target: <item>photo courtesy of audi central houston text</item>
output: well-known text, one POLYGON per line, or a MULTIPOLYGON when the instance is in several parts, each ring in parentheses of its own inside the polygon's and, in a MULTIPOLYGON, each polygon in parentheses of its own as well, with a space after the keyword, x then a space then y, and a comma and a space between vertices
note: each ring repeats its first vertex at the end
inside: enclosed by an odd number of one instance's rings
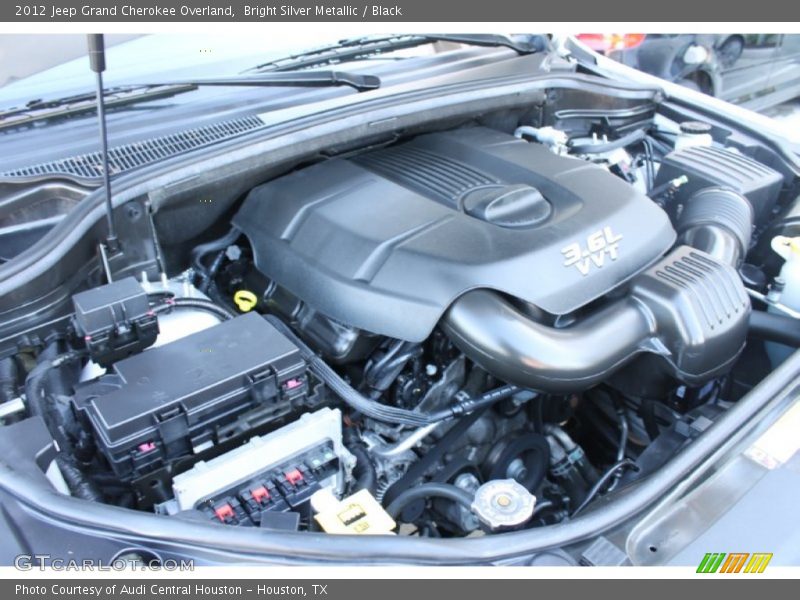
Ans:
POLYGON ((800 484, 800 142, 800 34, 401 33, 345 36, 330 33, 218 33, 0 34, 0 564, 26 571, 68 564, 145 564, 169 570, 216 565, 374 565, 681 566, 697 577, 752 576, 800 563, 800 531, 796 510, 800 484))

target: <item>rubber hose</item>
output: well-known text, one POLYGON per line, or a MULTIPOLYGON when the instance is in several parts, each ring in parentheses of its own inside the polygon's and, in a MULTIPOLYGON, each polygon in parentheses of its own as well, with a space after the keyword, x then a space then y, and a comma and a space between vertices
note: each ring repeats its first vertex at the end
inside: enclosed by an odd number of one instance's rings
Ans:
POLYGON ((453 417, 458 417, 492 405, 500 401, 508 398, 521 391, 521 388, 513 385, 505 385, 488 391, 476 397, 464 400, 448 408, 435 412, 430 415, 432 422, 443 420, 453 417))
POLYGON ((0 402, 7 402, 16 398, 17 393, 18 373, 17 363, 13 357, 8 357, 0 361, 0 402))
POLYGON ((369 371, 381 369, 387 363, 405 346, 406 342, 399 340, 395 340, 385 352, 381 358, 373 362, 369 363, 368 368, 369 371))
MULTIPOLYGON (((629 431, 629 426, 625 410, 621 403, 617 405, 616 410, 618 417, 620 432, 620 436, 616 459, 618 462, 624 459, 626 454, 627 442, 629 431)), ((609 492, 613 491, 620 481, 622 475, 622 471, 617 471, 616 475, 614 475, 613 480, 607 490, 609 492)))
POLYGON ((241 234, 241 230, 236 227, 232 227, 230 231, 220 238, 199 245, 194 248, 191 253, 191 258, 192 266, 197 270, 201 272, 205 272, 206 268, 202 263, 202 258, 211 253, 225 249, 237 240, 241 234))
POLYGON ((397 377, 401 373, 405 366, 414 356, 422 353, 422 347, 416 344, 412 349, 392 358, 388 361, 381 361, 380 364, 373 367, 365 375, 366 383, 374 390, 381 392, 387 390, 397 377))
POLYGON ((238 239, 242 233, 237 227, 233 227, 230 231, 220 238, 197 246, 191 251, 191 264, 200 277, 199 288, 207 288, 210 282, 210 273, 201 260, 208 254, 224 250, 238 239))
POLYGON ((206 293, 209 287, 216 276, 225 258, 225 250, 219 250, 210 265, 202 277, 199 287, 199 292, 206 293))
POLYGON ((430 482, 408 489, 397 496, 386 509, 388 514, 396 521, 403 509, 413 502, 422 499, 433 497, 438 497, 451 500, 463 506, 470 511, 473 500, 473 496, 466 491, 452 484, 430 482))
POLYGON ((623 406, 618 406, 616 411, 618 416, 620 431, 620 436, 617 455, 617 461, 620 461, 625 458, 629 430, 629 426, 627 416, 623 406))
POLYGON ((555 506, 554 502, 550 500, 544 500, 544 501, 536 503, 534 510, 531 516, 531 519, 541 515, 542 512, 555 506))
POLYGON ((795 348, 800 347, 800 320, 785 315, 754 310, 750 312, 749 327, 749 335, 755 338, 780 343, 795 348))
POLYGON ((418 427, 445 420, 473 411, 481 407, 505 399, 520 390, 514 386, 507 386, 488 392, 477 398, 464 401, 451 407, 432 414, 426 414, 384 405, 362 395, 340 376, 305 344, 283 321, 272 315, 264 317, 297 347, 305 360, 309 363, 310 369, 328 385, 334 393, 353 409, 369 417, 382 422, 418 427))
POLYGON ((205 311, 213 314, 223 320, 229 320, 236 317, 236 315, 224 307, 207 300, 199 298, 172 298, 157 306, 153 309, 156 314, 163 312, 167 312, 174 308, 191 308, 205 311))
POLYGON ((405 491, 416 486, 425 476, 454 446, 457 442, 485 413, 486 409, 472 413, 460 419, 451 427, 424 453, 420 455, 419 460, 413 462, 402 476, 393 482, 383 494, 382 503, 386 507, 405 491))
POLYGON ((616 474, 618 470, 625 468, 631 468, 638 471, 639 467, 633 460, 626 458, 611 466, 595 484, 590 490, 579 506, 572 512, 571 517, 578 515, 597 495, 601 490, 616 474))
POLYGON ((353 473, 356 478, 356 484, 359 489, 366 489, 374 495, 377 485, 377 475, 375 467, 365 447, 359 444, 349 448, 350 452, 356 457, 357 461, 353 473))
POLYGON ((572 152, 580 154, 593 154, 609 152, 644 140, 646 136, 646 132, 640 129, 629 133, 615 140, 606 142, 578 144, 570 146, 572 152))

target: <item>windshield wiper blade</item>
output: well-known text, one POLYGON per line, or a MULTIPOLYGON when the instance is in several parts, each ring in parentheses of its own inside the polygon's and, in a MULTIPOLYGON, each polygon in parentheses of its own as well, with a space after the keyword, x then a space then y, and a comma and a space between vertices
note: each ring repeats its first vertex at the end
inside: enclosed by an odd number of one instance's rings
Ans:
MULTIPOLYGON (((240 77, 226 77, 152 83, 140 83, 117 86, 104 90, 105 108, 114 108, 172 96, 206 86, 233 87, 322 87, 349 86, 361 92, 380 88, 381 80, 373 75, 334 71, 305 71, 297 73, 292 72, 272 73, 268 75, 240 77)), ((86 93, 53 100, 34 100, 21 107, 16 107, 0 112, 0 130, 18 126, 41 120, 71 116, 96 111, 96 98, 94 93, 86 93)))
MULTIPOLYGON (((88 92, 50 100, 35 99, 28 102, 23 106, 15 107, 0 111, 0 129, 8 128, 41 120, 74 115, 96 111, 96 96, 94 92, 88 92)), ((113 108, 150 100, 160 99, 196 89, 196 86, 186 85, 154 84, 156 85, 137 84, 116 86, 104 90, 105 103, 107 108, 113 108)))
POLYGON ((545 48, 545 44, 543 36, 533 35, 509 37, 504 35, 494 34, 434 34, 430 35, 423 36, 433 41, 460 43, 466 45, 489 47, 506 47, 522 55, 530 54, 543 51, 545 48))
POLYGON ((408 34, 401 35, 371 36, 345 39, 330 45, 314 48, 307 51, 262 63, 251 69, 250 72, 276 72, 301 69, 364 59, 379 56, 385 52, 392 52, 415 47, 440 41, 458 43, 466 45, 489 47, 507 47, 521 54, 529 54, 543 50, 545 46, 542 36, 529 36, 519 39, 493 34, 408 34))
POLYGON ((349 86, 359 91, 377 90, 381 84, 380 78, 374 75, 337 71, 305 71, 299 72, 287 71, 258 76, 225 77, 201 79, 193 79, 185 81, 171 81, 169 85, 201 86, 284 87, 318 87, 349 86))
POLYGON ((416 35, 392 35, 390 36, 376 36, 347 39, 329 45, 313 48, 306 51, 259 64, 248 71, 253 72, 277 72, 302 69, 351 61, 378 55, 385 51, 393 51, 420 46, 429 43, 423 37, 416 35))

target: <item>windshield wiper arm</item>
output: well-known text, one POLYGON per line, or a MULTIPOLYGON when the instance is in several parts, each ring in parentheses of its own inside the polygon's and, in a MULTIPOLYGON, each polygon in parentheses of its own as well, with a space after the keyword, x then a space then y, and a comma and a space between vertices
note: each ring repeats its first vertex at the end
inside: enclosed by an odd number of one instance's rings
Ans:
MULTIPOLYGON (((257 87, 319 87, 350 86, 359 91, 366 91, 379 88, 381 83, 378 76, 336 71, 306 71, 297 73, 293 72, 270 73, 269 75, 241 77, 226 77, 154 83, 140 83, 116 86, 104 90, 106 108, 115 108, 151 100, 160 99, 195 90, 202 86, 257 87)), ((34 100, 23 106, 0 111, 0 130, 43 120, 76 115, 96 111, 95 93, 86 93, 53 100, 34 100)))
MULTIPOLYGON (((96 97, 94 91, 50 100, 35 99, 28 102, 23 106, 15 107, 0 111, 0 129, 11 127, 35 121, 65 116, 71 116, 96 110, 96 97)), ((197 86, 160 84, 156 85, 137 85, 116 86, 104 89, 104 95, 107 108, 117 107, 140 102, 165 98, 196 89, 197 86)))
POLYGON ((520 54, 529 54, 545 49, 544 37, 540 36, 530 36, 520 39, 493 34, 409 34, 403 35, 371 36, 345 39, 335 43, 260 64, 249 70, 253 72, 279 72, 333 64, 379 56, 385 52, 392 52, 415 47, 440 41, 458 43, 466 45, 489 47, 507 47, 520 54))
POLYGON ((199 87, 203 86, 284 87, 318 87, 349 86, 359 91, 366 91, 380 88, 381 82, 378 76, 338 71, 308 71, 296 72, 288 71, 259 76, 224 77, 203 79, 193 79, 185 81, 172 81, 167 84, 147 84, 151 85, 179 85, 199 87))

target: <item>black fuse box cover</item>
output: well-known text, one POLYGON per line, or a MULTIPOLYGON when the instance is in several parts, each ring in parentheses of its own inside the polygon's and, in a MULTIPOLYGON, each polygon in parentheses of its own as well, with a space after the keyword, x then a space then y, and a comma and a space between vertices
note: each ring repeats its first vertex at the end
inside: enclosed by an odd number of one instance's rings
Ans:
POLYGON ((99 448, 119 476, 137 476, 169 464, 173 459, 202 451, 255 427, 280 418, 307 404, 311 386, 305 363, 296 347, 257 313, 249 313, 173 342, 144 352, 115 363, 110 373, 78 387, 73 401, 79 417, 93 429, 99 448))
POLYGON ((680 198, 686 198, 700 189, 711 186, 720 186, 735 190, 747 198, 758 218, 769 214, 776 201, 781 188, 783 178, 780 173, 748 157, 728 149, 712 147, 688 147, 680 150, 671 152, 664 157, 656 181, 657 186, 683 175, 688 176, 688 182, 679 189, 680 198))
POLYGON ((106 367, 127 356, 145 349, 154 343, 159 332, 157 318, 150 308, 146 292, 134 278, 130 277, 75 294, 72 299, 75 313, 73 321, 76 332, 82 337, 93 360, 102 366, 106 367))

